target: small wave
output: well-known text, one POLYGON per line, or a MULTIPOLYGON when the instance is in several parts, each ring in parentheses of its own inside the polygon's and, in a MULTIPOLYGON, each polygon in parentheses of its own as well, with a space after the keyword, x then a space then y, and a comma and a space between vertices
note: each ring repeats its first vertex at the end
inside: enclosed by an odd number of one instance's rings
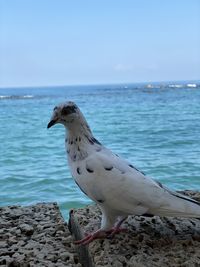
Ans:
POLYGON ((171 88, 181 88, 185 86, 182 84, 169 84, 168 87, 171 88))
POLYGON ((33 98, 35 96, 31 95, 24 95, 23 98, 33 98))
POLYGON ((32 95, 0 95, 0 99, 27 99, 34 98, 34 96, 32 95))
POLYGON ((193 83, 189 83, 188 82, 187 87, 192 88, 196 88, 197 86, 197 84, 193 83))
POLYGON ((0 94, 0 99, 5 99, 10 97, 11 96, 1 95, 0 94))

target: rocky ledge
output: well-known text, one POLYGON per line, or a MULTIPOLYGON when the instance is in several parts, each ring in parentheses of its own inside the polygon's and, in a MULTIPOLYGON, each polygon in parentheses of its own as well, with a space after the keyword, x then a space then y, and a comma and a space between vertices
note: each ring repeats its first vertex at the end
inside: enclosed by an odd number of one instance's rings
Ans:
MULTIPOLYGON (((114 239, 96 240, 88 246, 75 246, 72 240, 82 238, 85 232, 90 232, 96 230, 100 225, 100 212, 97 206, 91 205, 81 209, 76 209, 71 212, 68 226, 64 221, 56 203, 45 203, 27 207, 13 206, 0 208, 0 266, 9 267, 69 267, 108 267, 112 266, 117 267, 155 267, 159 266, 166 267, 200 267, 200 219, 162 218, 155 216, 151 218, 140 216, 130 216, 123 225, 127 232, 118 234, 114 239)), ((183 193, 200 201, 200 193, 189 191, 184 191, 183 193)))
MULTIPOLYGON (((112 239, 97 240, 90 243, 87 250, 84 246, 79 246, 79 256, 81 261, 85 267, 111 267, 109 266, 118 267, 161 267, 200 267, 200 219, 191 219, 159 217, 155 216, 151 218, 140 216, 131 216, 123 223, 123 228, 127 228, 127 232, 118 234, 112 239)), ((100 225, 100 210, 95 206, 89 206, 85 208, 76 210, 70 213, 70 227, 75 239, 81 239, 85 233, 95 231, 100 225)), ((200 192, 185 191, 180 193, 182 193, 200 201, 200 192)))
POLYGON ((61 215, 58 207, 56 203, 46 203, 42 204, 39 204, 27 207, 13 206, 0 208, 0 266, 13 267, 67 267, 65 266, 73 267, 80 267, 81 265, 79 262, 77 254, 74 249, 72 237, 68 229, 67 225, 64 221, 61 215))

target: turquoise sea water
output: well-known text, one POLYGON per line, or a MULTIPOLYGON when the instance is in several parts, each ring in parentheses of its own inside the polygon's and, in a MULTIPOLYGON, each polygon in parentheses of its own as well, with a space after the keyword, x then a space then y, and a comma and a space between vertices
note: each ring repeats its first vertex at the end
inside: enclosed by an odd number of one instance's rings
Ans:
POLYGON ((46 128, 55 105, 66 100, 71 100, 77 103, 85 115, 93 131, 96 138, 115 152, 126 158, 148 175, 158 180, 173 189, 193 189, 200 190, 200 88, 146 88, 142 85, 112 86, 86 86, 68 87, 0 89, 0 206, 18 204, 24 205, 47 201, 58 201, 64 216, 67 217, 68 210, 73 207, 78 207, 90 203, 89 199, 81 192, 72 179, 67 164, 64 143, 64 126, 58 125, 48 130, 46 128))

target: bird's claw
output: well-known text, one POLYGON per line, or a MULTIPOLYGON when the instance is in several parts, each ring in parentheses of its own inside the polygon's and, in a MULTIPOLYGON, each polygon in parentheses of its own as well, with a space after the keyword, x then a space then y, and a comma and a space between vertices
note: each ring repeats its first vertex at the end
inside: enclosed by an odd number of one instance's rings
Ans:
POLYGON ((127 232, 127 229, 125 228, 112 228, 109 232, 109 234, 107 236, 108 239, 112 239, 115 235, 116 234, 123 232, 127 232))
POLYGON ((91 234, 86 235, 83 239, 75 241, 73 242, 77 245, 87 245, 93 241, 97 239, 102 239, 106 238, 111 239, 113 238, 115 234, 117 234, 121 232, 127 232, 127 229, 121 228, 119 228, 115 227, 110 230, 106 231, 102 230, 99 230, 91 234))
POLYGON ((75 241, 74 243, 77 245, 86 245, 93 241, 93 240, 97 239, 101 239, 106 238, 107 234, 106 231, 102 230, 99 230, 95 232, 84 237, 83 239, 75 241))

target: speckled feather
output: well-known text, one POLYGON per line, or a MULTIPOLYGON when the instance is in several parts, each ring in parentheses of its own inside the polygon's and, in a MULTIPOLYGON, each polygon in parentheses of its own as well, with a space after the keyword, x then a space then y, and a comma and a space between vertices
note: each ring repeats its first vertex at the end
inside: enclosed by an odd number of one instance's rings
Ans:
POLYGON ((149 214, 164 216, 200 217, 200 203, 189 198, 171 191, 167 188, 156 181, 148 177, 142 172, 141 172, 130 163, 112 152, 101 144, 93 135, 87 122, 78 107, 72 102, 67 102, 55 107, 49 128, 52 121, 55 123, 62 123, 66 129, 66 142, 65 142, 69 166, 73 177, 80 188, 86 195, 97 203, 101 209, 102 213, 102 220, 101 229, 106 230, 110 229, 116 221, 118 217, 122 218, 132 214, 138 215, 149 214))

